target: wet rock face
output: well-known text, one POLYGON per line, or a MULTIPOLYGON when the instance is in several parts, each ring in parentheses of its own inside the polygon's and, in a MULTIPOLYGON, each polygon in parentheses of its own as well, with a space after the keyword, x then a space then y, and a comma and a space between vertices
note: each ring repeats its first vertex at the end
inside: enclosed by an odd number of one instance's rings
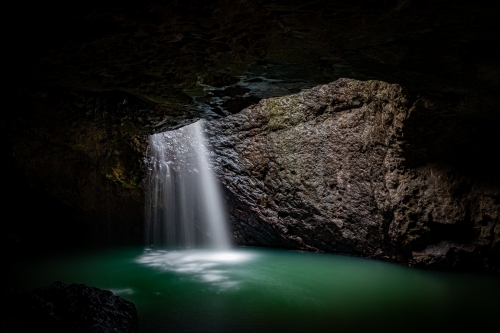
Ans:
POLYGON ((500 189, 497 183, 479 181, 449 163, 430 160, 409 163, 406 157, 415 148, 405 137, 406 131, 416 130, 410 120, 426 108, 419 106, 423 98, 412 97, 399 86, 376 81, 341 80, 290 96, 264 100, 236 115, 205 123, 214 152, 214 166, 227 190, 234 236, 240 244, 261 245, 345 253, 392 260, 422 266, 498 268, 499 249, 500 189))
POLYGON ((1 299, 2 313, 0 319, 3 327, 8 332, 76 332, 97 333, 116 332, 133 333, 138 332, 138 315, 134 304, 118 296, 113 295, 111 291, 103 290, 82 284, 75 284, 67 285, 60 282, 56 282, 52 285, 29 292, 11 291, 3 294, 1 299))

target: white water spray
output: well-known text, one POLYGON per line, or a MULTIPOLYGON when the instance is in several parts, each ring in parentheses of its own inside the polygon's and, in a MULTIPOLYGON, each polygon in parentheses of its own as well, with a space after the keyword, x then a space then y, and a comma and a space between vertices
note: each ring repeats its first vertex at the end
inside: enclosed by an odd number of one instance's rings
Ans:
POLYGON ((204 142, 202 123, 199 121, 174 131, 155 134, 150 137, 150 148, 149 155, 146 161, 147 167, 146 206, 146 235, 148 244, 157 247, 165 247, 170 249, 204 247, 221 250, 230 248, 229 234, 219 187, 217 182, 210 169, 209 154, 204 142))

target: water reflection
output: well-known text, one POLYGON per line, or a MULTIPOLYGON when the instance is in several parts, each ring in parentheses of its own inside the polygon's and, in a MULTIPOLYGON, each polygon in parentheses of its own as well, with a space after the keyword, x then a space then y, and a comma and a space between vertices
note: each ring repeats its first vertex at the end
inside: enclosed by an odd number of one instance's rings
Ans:
POLYGON ((124 288, 122 289, 109 289, 113 294, 121 296, 128 295, 130 295, 134 293, 134 291, 130 288, 124 288))
POLYGON ((187 275, 194 280, 211 284, 211 285, 223 290, 237 287, 241 280, 234 274, 234 266, 253 260, 257 255, 253 253, 230 250, 225 251, 203 250, 193 250, 175 251, 153 250, 147 249, 136 261, 137 263, 165 271, 173 272, 187 275))

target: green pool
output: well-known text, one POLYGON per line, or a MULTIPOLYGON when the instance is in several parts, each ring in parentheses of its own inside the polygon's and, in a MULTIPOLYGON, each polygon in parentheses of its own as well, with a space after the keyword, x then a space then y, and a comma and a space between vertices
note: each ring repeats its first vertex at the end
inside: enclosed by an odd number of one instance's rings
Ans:
POLYGON ((500 278, 491 276, 437 272, 414 269, 390 263, 347 256, 269 249, 241 247, 228 252, 192 251, 167 252, 135 247, 116 247, 42 256, 34 260, 17 263, 6 277, 8 284, 24 290, 30 290, 50 284, 57 280, 67 283, 82 283, 109 290, 135 303, 138 310, 141 332, 353 332, 450 332, 469 327, 477 333, 488 327, 497 327, 500 319, 500 278))

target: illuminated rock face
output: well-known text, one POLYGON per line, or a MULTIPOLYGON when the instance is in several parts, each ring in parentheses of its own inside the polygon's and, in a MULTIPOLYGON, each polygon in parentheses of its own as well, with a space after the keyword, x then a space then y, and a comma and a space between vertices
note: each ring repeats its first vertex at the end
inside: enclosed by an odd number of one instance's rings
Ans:
POLYGON ((220 120, 206 123, 215 157, 216 169, 227 190, 233 226, 233 235, 239 243, 347 253, 378 258, 383 258, 416 265, 442 267, 475 265, 484 268, 498 264, 499 248, 500 191, 497 185, 466 176, 466 170, 458 170, 452 163, 434 162, 418 163, 411 160, 412 142, 405 137, 407 124, 425 110, 399 86, 376 81, 340 80, 286 97, 268 99, 239 113, 220 120))

